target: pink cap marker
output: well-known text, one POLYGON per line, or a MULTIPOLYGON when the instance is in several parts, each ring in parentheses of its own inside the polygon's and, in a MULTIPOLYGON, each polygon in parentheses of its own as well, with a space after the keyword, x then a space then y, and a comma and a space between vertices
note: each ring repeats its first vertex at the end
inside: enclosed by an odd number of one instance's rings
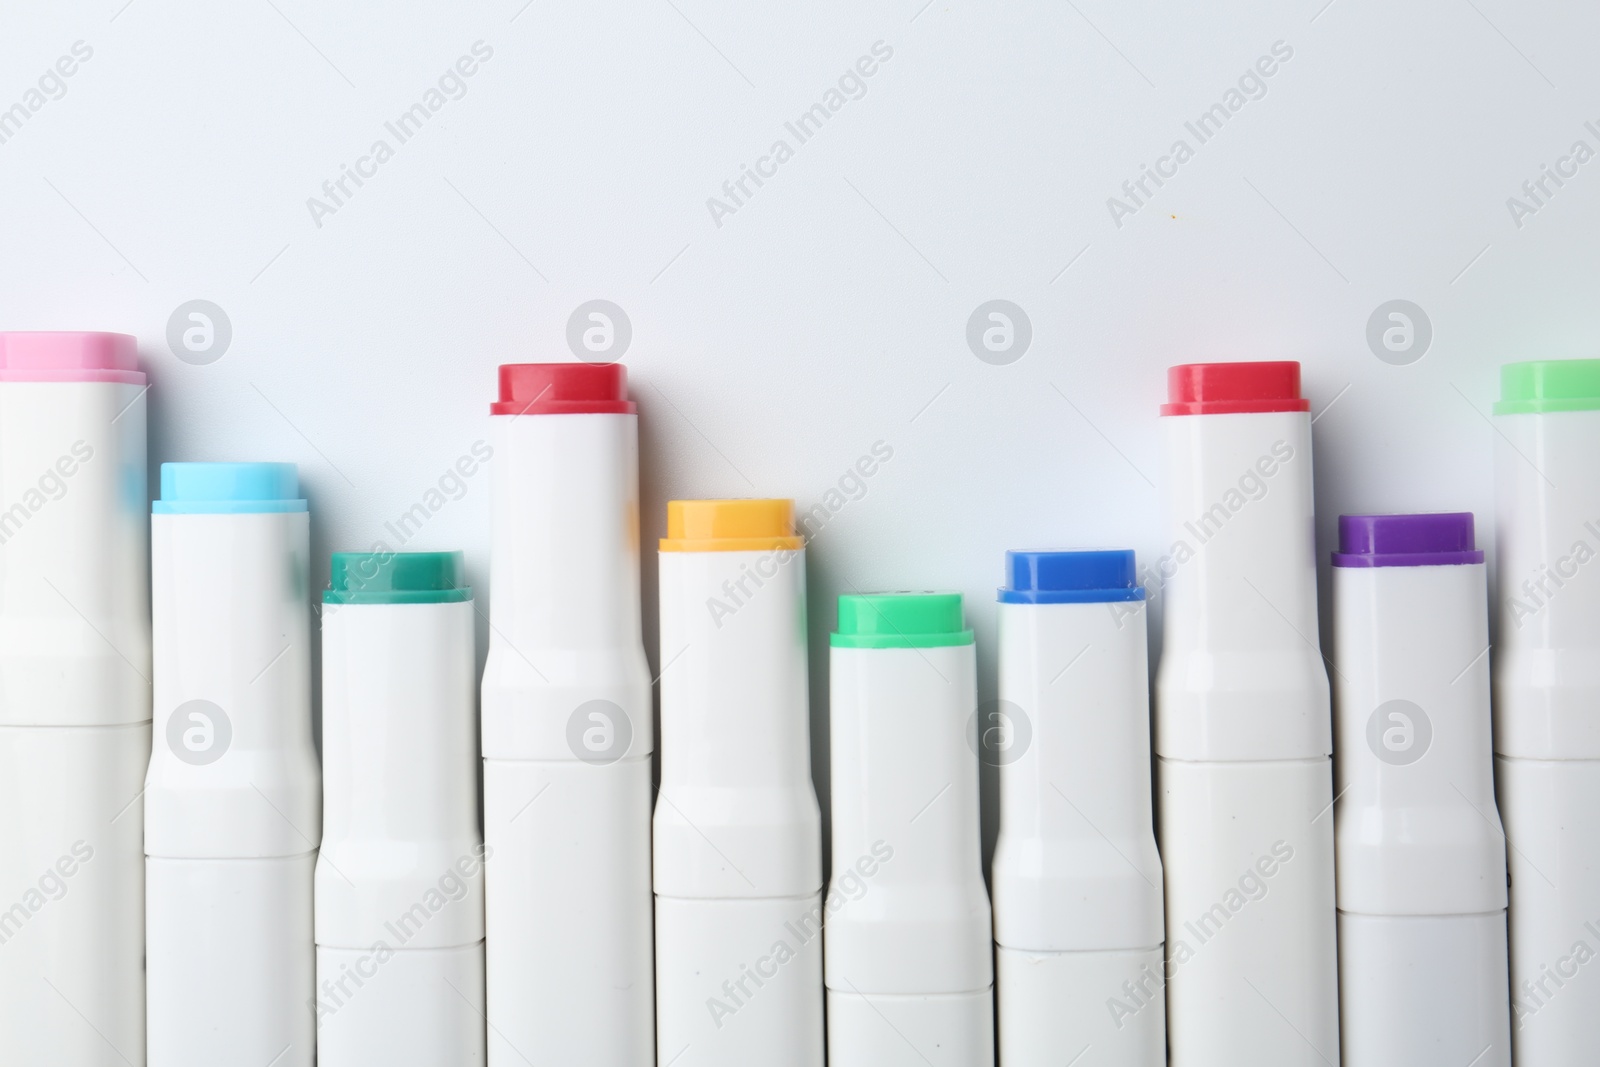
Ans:
POLYGON ((151 552, 148 510, 146 376, 138 370, 134 337, 109 332, 0 332, 0 534, 0 600, 0 793, 7 824, 0 834, 0 886, 23 886, 54 866, 66 842, 80 840, 78 872, 71 881, 72 905, 32 915, 24 937, 15 937, 15 910, 0 916, 0 1062, 52 1062, 104 1059, 104 1047, 142 1057, 147 1044, 144 819, 139 808, 152 747, 152 663, 151 552), (71 993, 73 1012, 62 1011, 52 986, 71 993))
POLYGON ((136 338, 121 333, 61 331, 57 332, 18 332, 0 333, 0 381, 25 382, 105 382, 138 385, 146 384, 146 375, 138 369, 136 338))

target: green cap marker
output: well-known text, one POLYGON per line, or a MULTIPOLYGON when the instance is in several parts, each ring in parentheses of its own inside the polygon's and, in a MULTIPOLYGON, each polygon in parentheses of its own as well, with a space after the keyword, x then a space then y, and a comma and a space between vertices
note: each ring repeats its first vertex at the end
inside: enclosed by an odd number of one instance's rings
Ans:
POLYGON ((968 645, 974 642, 973 632, 964 625, 961 594, 957 593, 931 592, 893 592, 840 596, 838 603, 838 630, 831 635, 830 646, 846 648, 923 648, 968 645))
POLYGON ((1600 409, 1600 359, 1579 359, 1575 360, 1545 360, 1504 364, 1501 369, 1501 398, 1493 407, 1495 415, 1528 414, 1600 409))
POLYGON ((466 581, 463 552, 405 552, 333 553, 329 588, 323 592, 324 604, 419 604, 464 602, 472 599, 472 592, 466 581))

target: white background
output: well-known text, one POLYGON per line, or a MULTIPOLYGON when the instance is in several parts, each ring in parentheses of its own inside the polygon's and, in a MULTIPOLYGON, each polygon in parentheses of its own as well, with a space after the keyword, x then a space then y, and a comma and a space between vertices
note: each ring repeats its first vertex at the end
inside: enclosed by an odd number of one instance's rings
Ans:
MULTIPOLYGON (((0 9, 0 108, 12 107, 80 40, 94 55, 0 147, 0 329, 112 329, 137 334, 151 380, 151 460, 294 459, 311 502, 318 586, 331 550, 400 545, 384 531, 485 435, 497 363, 569 359, 567 317, 599 297, 624 307, 634 334, 625 355, 641 415, 647 620, 655 613, 653 547, 669 497, 790 496, 809 507, 879 440, 895 454, 811 546, 811 630, 818 779, 826 806, 825 640, 841 590, 959 588, 979 637, 982 695, 993 695, 993 596, 1006 547, 1134 546, 1146 562, 1159 556, 1157 412, 1169 363, 1217 359, 1299 359, 1313 406, 1322 559, 1339 511, 1472 509, 1491 548, 1491 406, 1501 361, 1596 354, 1600 159, 1585 166, 1519 227, 1506 201, 1600 124, 1599 9, 1578 2, 1305 0, 1296 3, 904 2, 364 3, 302 0, 6 2, 0 9), (360 157, 479 40, 493 58, 319 228, 306 201, 360 157), (715 223, 706 201, 762 154, 880 40, 894 54, 739 210, 715 223), (965 341, 968 316, 992 298, 1014 300, 1032 320, 1032 346, 1010 366, 982 363, 965 341), (1399 297, 1425 309, 1434 339, 1419 362, 1389 366, 1367 346, 1366 323, 1378 305, 1399 297), (232 344, 209 366, 180 362, 165 341, 169 317, 191 299, 215 301, 232 321, 232 344), (1281 40, 1294 54, 1205 145, 1184 129, 1281 40), (1106 201, 1183 136, 1196 155, 1118 228, 1106 201)), ((479 473, 404 548, 465 548, 479 596, 487 597, 488 472, 479 473)))

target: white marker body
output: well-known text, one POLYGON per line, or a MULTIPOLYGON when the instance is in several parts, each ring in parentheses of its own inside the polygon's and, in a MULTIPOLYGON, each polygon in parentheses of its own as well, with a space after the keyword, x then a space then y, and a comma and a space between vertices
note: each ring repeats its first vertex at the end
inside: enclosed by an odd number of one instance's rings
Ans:
POLYGON ((307 512, 157 515, 151 516, 156 716, 145 798, 150 1062, 156 1067, 203 1067, 279 1056, 282 1067, 314 1063, 312 874, 321 828, 321 781, 311 733, 307 512))
POLYGON ((145 406, 140 385, 92 382, 0 382, 0 829, 0 1041, 6 1062, 84 1067, 138 1067, 145 1062, 144 891, 142 781, 150 750, 151 691, 145 406))
POLYGON ((1304 412, 1163 416, 1168 462, 1168 556, 1160 568, 1166 598, 1164 648, 1157 678, 1158 832, 1164 869, 1168 971, 1168 1034, 1172 1067, 1321 1067, 1338 1060, 1338 1006, 1332 817, 1331 726, 1328 683, 1317 643, 1310 424, 1304 412))
POLYGON ((1164 1067, 1166 1054, 1161 860, 1156 848, 1151 790, 1146 607, 1142 601, 1100 603, 999 604, 999 691, 1002 713, 1011 705, 1027 719, 1028 741, 1015 760, 1000 755, 1001 826, 992 865, 1001 1061, 1009 1067, 1054 1067, 1085 1048, 1080 1067, 1164 1067))
POLYGON ((1585 973, 1600 950, 1600 564, 1600 469, 1600 411, 1497 415, 1497 644, 1493 652, 1494 720, 1499 808, 1507 836, 1511 879, 1509 918, 1515 1059, 1520 1067, 1554 1067, 1586 1060, 1600 1041, 1600 980, 1585 973))
POLYGON ((477 737, 473 603, 323 604, 323 693, 326 830, 316 871, 317 1021, 320 1067, 479 1065, 485 1063, 483 848, 477 813, 477 737))
POLYGON ((494 450, 490 645, 483 680, 484 819, 491 856, 485 868, 490 1063, 497 1067, 537 1063, 582 1063, 602 1067, 647 1067, 655 1055, 650 872, 653 732, 651 678, 641 639, 636 416, 629 414, 491 415, 494 450))
POLYGON ((1505 848, 1495 807, 1492 762, 1485 569, 1481 564, 1333 568, 1335 659, 1341 671, 1337 702, 1338 766, 1336 824, 1343 1060, 1345 1067, 1412 1067, 1420 1063, 1474 1062, 1475 1067, 1510 1067, 1505 848))
POLYGON ((659 1063, 683 1067, 820 1067, 824 1060, 820 813, 810 775, 803 550, 661 552, 660 557, 661 655, 662 770, 654 827, 659 1063), (743 580, 748 593, 731 614, 712 613, 710 601, 731 602, 723 584, 743 580), (748 573, 762 577, 757 588, 748 573))
POLYGON ((825 970, 828 1012, 828 1062, 835 1067, 895 1067, 929 1063, 939 1067, 977 1067, 995 1062, 991 907, 983 879, 977 754, 969 739, 977 707, 974 644, 920 648, 831 648, 832 881, 827 896, 825 970))

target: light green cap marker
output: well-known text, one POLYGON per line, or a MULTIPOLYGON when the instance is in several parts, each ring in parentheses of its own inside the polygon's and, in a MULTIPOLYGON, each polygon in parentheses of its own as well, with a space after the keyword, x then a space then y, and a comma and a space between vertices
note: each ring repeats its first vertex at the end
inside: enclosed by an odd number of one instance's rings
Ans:
POLYGON ((844 648, 923 648, 968 645, 974 642, 973 632, 964 625, 961 594, 957 593, 925 592, 893 592, 858 595, 841 595, 838 602, 838 630, 831 635, 830 646, 844 648))
POLYGON ((1519 362, 1503 365, 1501 369, 1501 398, 1494 406, 1494 414, 1500 415, 1600 410, 1600 359, 1580 359, 1519 362))

